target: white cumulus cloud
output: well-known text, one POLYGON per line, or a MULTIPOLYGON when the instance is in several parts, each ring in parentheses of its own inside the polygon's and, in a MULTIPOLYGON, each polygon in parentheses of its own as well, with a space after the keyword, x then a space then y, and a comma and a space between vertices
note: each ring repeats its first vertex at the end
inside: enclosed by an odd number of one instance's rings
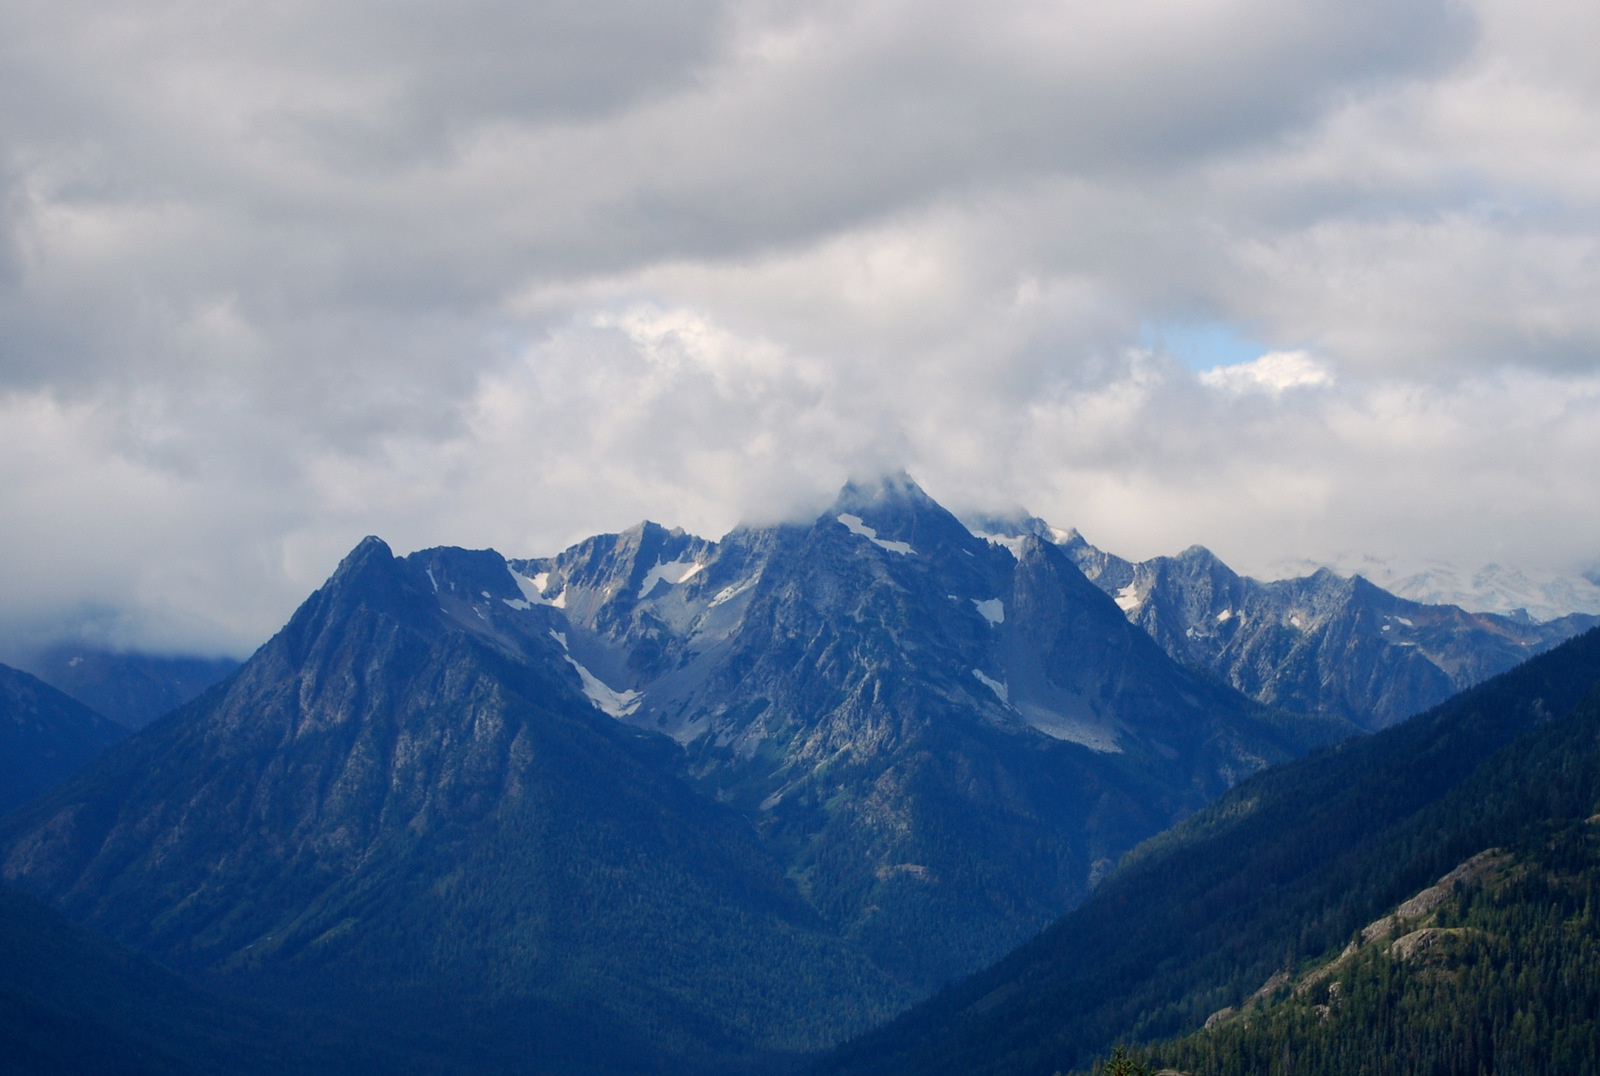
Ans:
POLYGON ((272 631, 363 534, 379 533, 401 549, 446 542, 534 553, 647 516, 707 533, 816 506, 852 471, 904 465, 947 501, 1029 507, 1131 556, 1204 542, 1246 567, 1327 549, 1569 572, 1596 565, 1595 378, 1600 375, 1600 91, 1597 14, 1573 0, 1209 0, 1163 5, 1004 0, 989 4, 740 0, 297 4, 221 9, 195 0, 10 4, 0 67, 0 640, 81 631, 127 644, 245 651, 272 631), (1150 325, 1216 326, 1260 355, 1175 356, 1149 344, 1150 325))

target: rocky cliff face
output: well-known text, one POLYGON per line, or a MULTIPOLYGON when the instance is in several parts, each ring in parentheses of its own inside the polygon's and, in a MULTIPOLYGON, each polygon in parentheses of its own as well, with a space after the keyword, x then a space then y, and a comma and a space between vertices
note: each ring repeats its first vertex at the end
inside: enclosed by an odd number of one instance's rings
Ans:
POLYGON ((1600 623, 1600 617, 1576 614, 1541 624, 1517 617, 1467 612, 1453 605, 1427 605, 1397 597, 1358 576, 1343 577, 1325 569, 1303 578, 1264 582, 1238 575, 1207 550, 1196 545, 1178 555, 1133 563, 1093 547, 1075 531, 1058 531, 1035 519, 974 518, 975 529, 1011 540, 1020 535, 1037 535, 1053 542, 1177 662, 1210 671, 1257 701, 1298 712, 1336 715, 1368 729, 1385 728, 1600 623))
POLYGON ((1183 815, 1245 774, 1351 731, 1337 722, 1288 721, 1169 661, 1053 544, 1029 540, 1009 549, 977 538, 903 475, 869 486, 848 486, 830 509, 810 524, 740 531, 715 544, 646 525, 626 534, 594 539, 548 561, 512 563, 546 602, 561 603, 571 652, 628 698, 614 712, 637 727, 664 732, 682 745, 706 794, 747 811, 817 909, 885 966, 925 987, 966 972, 1078 900, 1131 842, 1183 815))

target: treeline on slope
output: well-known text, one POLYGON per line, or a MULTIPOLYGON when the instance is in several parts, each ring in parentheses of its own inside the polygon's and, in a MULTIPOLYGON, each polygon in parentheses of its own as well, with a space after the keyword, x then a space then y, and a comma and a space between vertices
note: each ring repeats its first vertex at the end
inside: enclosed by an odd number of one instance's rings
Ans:
POLYGON ((1509 862, 1480 884, 1456 884, 1454 894, 1426 918, 1406 925, 1422 927, 1388 945, 1368 945, 1355 958, 1328 952, 1275 991, 1270 1004, 1175 1041, 1131 1052, 1153 1068, 1169 1066, 1201 1076, 1332 1076, 1354 1072, 1447 1076, 1461 1072, 1497 1076, 1584 1076, 1600 1072, 1600 819, 1600 696, 1597 691, 1570 718, 1529 734, 1491 759, 1470 780, 1372 852, 1374 858, 1477 846, 1509 851, 1509 862))
POLYGON ((1085 1066, 1115 1042, 1165 1039, 1197 1028, 1215 1011, 1241 1002, 1279 969, 1343 946, 1354 932, 1490 843, 1485 827, 1450 823, 1448 811, 1404 827, 1520 734, 1571 712, 1600 677, 1600 631, 1591 631, 1396 728, 1268 770, 1244 782, 1184 824, 1136 849, 1087 903, 993 967, 946 991, 886 1027, 842 1047, 818 1068, 827 1073, 1028 1074, 1085 1066))

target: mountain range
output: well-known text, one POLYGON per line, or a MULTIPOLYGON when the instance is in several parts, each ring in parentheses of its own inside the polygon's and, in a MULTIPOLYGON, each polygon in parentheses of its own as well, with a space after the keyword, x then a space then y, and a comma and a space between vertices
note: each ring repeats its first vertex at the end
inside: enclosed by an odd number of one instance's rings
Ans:
POLYGON ((74 778, 0 822, 0 872, 78 920, 224 993, 314 1009, 334 1003, 396 1036, 424 1026, 473 1045, 472 1064, 508 1070, 536 1055, 550 1071, 704 1070, 800 1055, 838 1041, 1001 954, 1080 900, 1123 851, 1196 809, 1244 775, 1356 731, 1340 720, 1277 713, 1173 662, 1053 545, 1035 541, 1014 552, 977 538, 907 479, 847 490, 813 523, 736 531, 716 544, 651 525, 591 540, 549 561, 509 561, 490 551, 427 550, 402 559, 369 538, 236 675, 112 749, 74 778))
MULTIPOLYGON (((535 560, 443 547, 396 557, 379 538, 365 539, 273 638, 230 676, 105 751, 56 787, 0 819, 0 879, 174 972, 248 1035, 384 1043, 377 1071, 726 1073, 791 1069, 945 988, 934 1000, 827 1062, 907 1057, 896 1034, 968 987, 948 986, 981 969, 1076 907, 1141 906, 1123 883, 1156 845, 1123 857, 1156 834, 1212 833, 1216 808, 1292 765, 1313 766, 1281 787, 1324 787, 1348 820, 1366 817, 1339 781, 1383 799, 1389 777, 1416 798, 1446 779, 1338 760, 1390 758, 1371 743, 1410 742, 1463 765, 1516 735, 1516 720, 1493 720, 1477 740, 1422 720, 1364 739, 1415 703, 1511 664, 1573 630, 1406 604, 1363 581, 1318 575, 1290 587, 1239 578, 1203 551, 1133 566, 1027 517, 962 523, 903 475, 849 486, 813 521, 736 529, 716 542, 648 523, 535 560), (1190 629, 1238 621, 1221 643, 1190 629)), ((1145 1036, 1180 1032, 1197 1002, 1158 1000, 1159 1020, 1094 1023, 1063 1056, 1084 1061, 1121 1026, 1145 1036)), ((977 1011, 1003 1014, 1033 992, 1027 978, 985 992, 977 1011)), ((1123 939, 1197 922, 1162 904, 1163 927, 1115 922, 1123 939)), ((1257 953, 1203 995, 1214 1000, 1256 973, 1257 953)), ((1203 853, 1224 866, 1255 854, 1244 839, 1203 853)), ((329 1055, 298 1054, 306 1071, 342 1071, 329 1055)))
POLYGON ((1081 570, 1179 663, 1207 670, 1259 702, 1299 712, 1338 716, 1371 730, 1388 727, 1599 623, 1600 616, 1577 612, 1539 623, 1527 617, 1468 612, 1455 605, 1428 605, 1398 597, 1358 575, 1341 576, 1325 568, 1303 577, 1265 582, 1238 575, 1204 547, 1193 546, 1179 554, 1133 563, 1094 547, 1075 530, 1060 530, 1035 517, 974 517, 973 530, 1010 542, 1026 535, 1058 544, 1081 570))

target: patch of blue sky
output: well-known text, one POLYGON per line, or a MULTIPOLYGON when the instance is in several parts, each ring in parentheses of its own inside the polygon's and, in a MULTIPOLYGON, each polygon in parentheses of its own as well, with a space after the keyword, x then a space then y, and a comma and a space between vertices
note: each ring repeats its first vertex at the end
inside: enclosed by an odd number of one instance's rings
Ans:
POLYGON ((1140 334, 1140 346, 1166 353, 1196 372, 1203 372, 1217 368, 1251 362, 1259 358, 1270 349, 1233 326, 1222 322, 1174 322, 1144 325, 1140 334))

